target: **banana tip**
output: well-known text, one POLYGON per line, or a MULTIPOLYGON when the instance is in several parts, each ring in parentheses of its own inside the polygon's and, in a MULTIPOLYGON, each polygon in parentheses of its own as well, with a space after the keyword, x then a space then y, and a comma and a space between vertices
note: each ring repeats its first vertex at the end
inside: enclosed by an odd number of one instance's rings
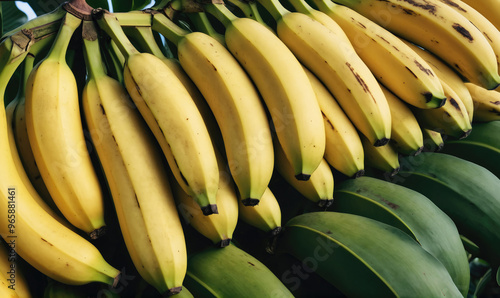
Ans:
POLYGON ((102 227, 96 229, 89 233, 89 237, 93 240, 95 240, 99 238, 105 234, 106 234, 106 226, 102 226, 102 227))
POLYGON ((424 146, 421 146, 420 148, 415 151, 414 151, 412 155, 415 156, 416 156, 423 152, 424 148, 424 146))
POLYGON ((300 181, 305 181, 309 180, 311 175, 309 174, 300 173, 300 174, 295 175, 295 178, 300 181))
POLYGON ((468 137, 470 135, 471 131, 471 129, 468 130, 463 132, 463 133, 460 137, 459 135, 459 139, 463 139, 468 137))
POLYGON ((391 139, 385 137, 381 139, 375 141, 374 146, 377 147, 383 146, 387 144, 390 140, 391 139))
POLYGON ((225 238, 227 239, 222 239, 217 245, 217 247, 223 248, 229 246, 231 242, 231 239, 229 238, 225 238))
POLYGON ((251 198, 247 198, 242 200, 242 204, 245 206, 255 206, 259 204, 260 200, 258 199, 251 198))
POLYGON ((400 167, 398 167, 394 169, 389 173, 390 177, 392 177, 398 174, 400 170, 400 167))
POLYGON ((354 178, 359 178, 365 175, 365 171, 366 170, 362 169, 358 171, 351 177, 354 178))
POLYGON ((163 293, 162 297, 167 297, 175 295, 180 293, 182 289, 182 287, 174 287, 169 289, 164 293, 163 293))
POLYGON ((116 288, 116 287, 118 284, 121 278, 122 273, 120 272, 114 277, 112 285, 112 288, 116 288))
POLYGON ((208 205, 200 208, 202 209, 203 215, 207 216, 213 214, 218 214, 218 209, 216 204, 210 204, 208 205))
POLYGON ((322 199, 318 201, 318 207, 326 209, 326 208, 330 207, 333 203, 333 199, 322 199))

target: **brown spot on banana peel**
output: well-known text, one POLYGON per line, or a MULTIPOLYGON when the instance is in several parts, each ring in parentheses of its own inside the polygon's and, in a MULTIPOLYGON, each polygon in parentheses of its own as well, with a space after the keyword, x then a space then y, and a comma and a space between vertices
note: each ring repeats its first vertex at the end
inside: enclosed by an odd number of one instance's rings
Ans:
POLYGON ((461 25, 457 23, 454 23, 452 26, 455 30, 469 41, 469 43, 471 43, 475 40, 474 39, 468 30, 466 29, 461 25))
MULTIPOLYGON (((422 1, 426 4, 419 3, 413 0, 402 0, 405 2, 415 7, 417 7, 427 11, 433 15, 437 14, 436 13, 437 8, 436 5, 429 3, 426 0, 422 1)), ((415 13, 414 11, 409 10, 410 12, 415 13)))
POLYGON ((458 103, 454 98, 450 97, 449 100, 449 102, 451 105, 452 106, 457 110, 461 112, 461 111, 460 107, 458 103))
POLYGON ((500 101, 490 101, 491 104, 496 105, 500 105, 500 101))
POLYGON ((328 117, 322 112, 322 114, 323 118, 330 127, 334 130, 335 130, 335 128, 328 117))
POLYGON ((347 66, 355 77, 358 82, 362 87, 364 92, 369 93, 375 102, 376 102, 375 98, 374 98, 369 89, 368 86, 360 75, 357 73, 349 62, 345 62, 347 66))
POLYGON ((434 74, 431 69, 425 67, 420 63, 416 60, 414 60, 415 65, 423 72, 428 75, 434 77, 434 74))
POLYGON ((411 69, 406 66, 405 67, 417 80, 418 78, 418 77, 411 69))
POLYGON ((49 242, 45 239, 44 238, 40 238, 40 239, 48 244, 48 245, 53 246, 53 244, 49 242))

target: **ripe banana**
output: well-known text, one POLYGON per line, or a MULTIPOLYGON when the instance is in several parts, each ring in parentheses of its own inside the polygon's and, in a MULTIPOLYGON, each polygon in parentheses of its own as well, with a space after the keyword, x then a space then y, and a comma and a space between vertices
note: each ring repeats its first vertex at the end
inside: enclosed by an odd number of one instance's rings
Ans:
POLYGON ((14 290, 16 295, 12 297, 29 298, 33 297, 30 290, 23 268, 19 266, 18 261, 18 257, 15 251, 15 247, 11 248, 7 243, 2 240, 0 240, 3 243, 0 243, 0 271, 1 269, 0 280, 1 286, 0 293, 1 297, 10 297, 5 295, 8 291, 3 292, 8 288, 14 290))
POLYGON ((365 166, 373 168, 381 171, 390 176, 397 174, 400 168, 399 159, 399 155, 392 142, 385 146, 376 147, 364 136, 360 134, 360 137, 365 157, 365 166))
POLYGON ((233 244, 231 244, 223 249, 213 248, 213 247, 199 251, 191 256, 188 261, 188 269, 185 281, 185 285, 195 297, 213 296, 218 297, 259 297, 263 295, 267 297, 294 297, 277 276, 259 260, 233 244), (240 280, 243 275, 246 280, 240 280))
POLYGON ((422 47, 435 54, 445 61, 469 81, 476 83, 488 89, 492 89, 500 84, 500 76, 498 72, 495 54, 486 38, 469 20, 450 7, 435 0, 424 0, 404 1, 392 0, 384 1, 370 0, 364 1, 338 0, 337 3, 347 6, 382 26, 393 33, 422 47))
POLYGON ((346 180, 339 184, 335 191, 335 201, 331 208, 332 211, 359 215, 377 220, 401 229, 417 241, 426 250, 443 263, 447 269, 460 292, 465 296, 469 290, 470 272, 467 256, 460 235, 454 222, 428 198, 421 194, 408 188, 384 180, 371 177, 361 177, 357 179, 346 180))
POLYGON ((205 215, 217 213, 216 196, 219 175, 213 145, 203 119, 192 98, 175 73, 163 63, 161 59, 149 53, 141 53, 134 48, 123 31, 117 18, 111 13, 102 9, 94 9, 93 14, 99 26, 116 42, 126 59, 124 70, 124 83, 128 92, 160 144, 175 178, 184 190, 197 201, 205 215))
POLYGON ((418 155, 423 149, 424 144, 422 132, 418 122, 411 110, 406 103, 385 87, 381 86, 390 107, 392 121, 391 130, 391 142, 397 152, 406 155, 418 155))
POLYGON ((267 187, 272 176, 274 160, 271 130, 264 106, 257 90, 243 68, 227 49, 214 38, 204 33, 184 31, 162 14, 154 14, 153 29, 163 34, 177 46, 178 59, 182 67, 198 88, 208 104, 216 120, 221 133, 224 148, 231 174, 238 188, 240 197, 245 205, 256 205, 267 187))
MULTIPOLYGON (((0 173, 0 186, 3 190, 0 195, 1 202, 0 207, 0 234, 10 244, 14 244, 18 255, 40 272, 56 280, 70 284, 86 284, 92 282, 102 282, 110 285, 117 284, 120 272, 105 261, 97 248, 81 236, 67 228, 48 213, 40 206, 39 199, 34 198, 22 175, 19 171, 12 155, 5 109, 0 109, 0 149, 3 153, 0 158, 3 169, 0 173), (22 203, 18 202, 22 197, 22 203)), ((26 56, 29 49, 29 41, 25 44, 20 44, 18 38, 14 43, 10 36, 0 44, 0 51, 4 52, 3 48, 11 49, 7 64, 0 66, 0 105, 5 106, 4 93, 9 79, 26 56)))
POLYGON ((405 43, 427 62, 428 64, 435 73, 440 81, 448 85, 457 95, 463 103, 466 109, 470 123, 473 120, 474 104, 470 93, 466 87, 463 80, 457 72, 435 55, 428 51, 424 49, 406 41, 402 41, 405 43))
POLYGON ((496 90, 488 90, 482 87, 472 83, 468 82, 464 84, 470 93, 474 106, 473 110, 474 116, 474 120, 478 122, 484 122, 500 120, 500 91, 496 90))
POLYGON ((442 150, 442 149, 444 145, 444 141, 442 136, 439 132, 425 128, 421 128, 423 136, 424 144, 424 150, 422 151, 429 151, 434 152, 442 150))
POLYGON ((95 29, 90 21, 84 21, 84 40, 86 64, 89 72, 82 99, 85 117, 90 133, 111 192, 120 227, 128 251, 136 268, 143 278, 161 293, 174 294, 180 292, 187 265, 187 254, 184 235, 169 182, 161 151, 154 137, 122 85, 116 80, 106 75, 95 29), (130 140, 134 140, 134 144, 130 144, 130 140))
POLYGON ((264 101, 272 120, 273 128, 288 159, 292 164, 296 178, 300 180, 307 180, 321 162, 325 149, 325 131, 320 108, 317 102, 314 91, 298 60, 280 39, 267 27, 252 19, 243 17, 239 18, 230 12, 224 4, 204 4, 205 10, 220 20, 225 27, 225 39, 227 47, 245 69, 256 86, 264 101))
POLYGON ((400 98, 411 105, 421 108, 433 108, 441 106, 444 102, 445 96, 439 81, 434 73, 423 59, 402 43, 400 38, 376 23, 348 7, 336 4, 330 1, 316 0, 314 2, 318 8, 341 26, 357 53, 379 81, 400 98))
POLYGON ((358 177, 364 175, 364 153, 360 138, 356 129, 337 102, 337 101, 329 91, 317 77, 310 71, 307 68, 303 67, 313 87, 319 104, 321 109, 324 122, 326 137, 326 144, 324 158, 331 166, 348 177, 358 177))
POLYGON ((276 171, 294 188, 306 198, 315 203, 320 207, 328 207, 333 202, 334 180, 332 171, 328 163, 324 158, 322 161, 307 181, 302 181, 295 179, 293 168, 290 162, 287 158, 282 147, 276 139, 274 147, 275 163, 276 171))
POLYGON ((325 211, 323 212, 311 212, 296 216, 288 221, 278 242, 277 251, 289 253, 301 261, 306 270, 313 270, 336 287, 345 295, 349 297, 435 297, 443 295, 454 297, 463 297, 443 264, 406 233, 397 228, 379 221, 358 215, 337 212, 325 211))
POLYGON ((199 208, 193 198, 188 195, 176 182, 172 182, 173 191, 178 211, 188 225, 190 225, 201 234, 211 240, 217 247, 225 247, 229 244, 231 240, 238 221, 238 202, 239 200, 236 187, 227 168, 225 159, 217 149, 216 154, 218 162, 219 172, 219 188, 217 194, 217 198, 218 214, 212 214, 208 216, 204 216, 199 208))
MULTIPOLYGON (((493 50, 495 54, 497 62, 497 66, 500 71, 500 29, 496 28, 494 24, 487 19, 486 17, 469 5, 462 0, 455 0, 451 1, 447 0, 438 0, 443 4, 447 5, 465 17, 476 27, 479 29, 482 34, 483 34, 493 50)), ((498 10, 498 6, 494 8, 492 7, 493 10, 498 10)))
POLYGON ((431 200, 453 220, 457 226, 459 232, 478 246, 480 251, 479 257, 487 261, 493 266, 498 266, 500 262, 500 256, 499 252, 500 238, 498 232, 500 228, 500 206, 499 202, 500 184, 500 179, 484 167, 460 158, 447 154, 425 152, 416 157, 409 158, 405 157, 401 161, 401 169, 399 174, 393 178, 392 182, 402 185, 420 192, 431 200))
POLYGON ((490 121, 492 122, 477 123, 473 123, 471 134, 466 139, 460 140, 446 140, 442 153, 450 154, 470 161, 480 165, 486 168, 498 177, 500 177, 500 163, 496 162, 500 159, 500 121, 490 121))
POLYGON ((270 188, 267 188, 262 196, 258 205, 254 206, 245 206, 240 200, 238 209, 239 211, 239 217, 242 221, 267 233, 273 236, 277 235, 281 232, 282 226, 282 218, 280 206, 274 194, 270 188))
POLYGON ((469 134, 471 130, 471 123, 465 106, 460 98, 456 93, 449 85, 442 81, 443 88, 447 97, 446 103, 442 107, 434 109, 425 109, 411 108, 421 127, 437 131, 448 136, 459 138, 466 138, 469 134))
POLYGON ((29 138, 37 166, 54 202, 66 219, 76 227, 89 234, 91 238, 98 238, 105 230, 103 195, 102 189, 88 152, 80 115, 78 92, 75 76, 65 60, 68 45, 74 32, 82 23, 81 19, 67 12, 54 43, 48 54, 33 70, 30 74, 27 83, 25 105, 26 124, 29 138))
POLYGON ((493 23, 498 30, 500 30, 500 11, 497 9, 500 5, 500 0, 483 0, 479 1, 475 0, 461 0, 466 3, 482 14, 484 16, 492 23, 493 23))
POLYGON ((384 95, 378 83, 373 74, 357 54, 351 44, 346 43, 333 32, 317 21, 302 13, 288 11, 277 0, 261 0, 260 2, 273 17, 277 23, 276 31, 278 36, 302 63, 306 67, 318 77, 331 92, 356 128, 363 134, 376 146, 384 145, 390 140, 391 124, 390 111, 384 95))

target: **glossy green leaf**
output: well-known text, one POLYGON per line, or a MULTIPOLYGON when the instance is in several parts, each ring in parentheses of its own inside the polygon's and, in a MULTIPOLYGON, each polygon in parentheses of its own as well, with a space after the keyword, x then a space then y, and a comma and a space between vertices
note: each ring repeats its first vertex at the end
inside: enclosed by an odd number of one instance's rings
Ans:
POLYGON ((6 1, 2 3, 2 13, 3 17, 2 19, 3 25, 3 29, 2 27, 3 32, 7 32, 21 25, 26 22, 27 22, 28 18, 26 14, 17 8, 15 1, 6 1))

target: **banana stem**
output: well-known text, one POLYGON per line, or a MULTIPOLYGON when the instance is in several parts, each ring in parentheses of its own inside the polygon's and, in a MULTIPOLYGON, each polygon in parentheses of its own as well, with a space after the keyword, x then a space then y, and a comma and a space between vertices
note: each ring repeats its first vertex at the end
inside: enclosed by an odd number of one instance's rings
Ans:
POLYGON ((97 80, 98 78, 106 75, 106 71, 102 62, 103 61, 99 44, 97 31, 92 21, 83 21, 83 33, 84 55, 85 61, 88 71, 88 80, 95 79, 97 80))
POLYGON ((305 0, 289 0, 289 1, 295 9, 299 12, 304 13, 306 14, 311 12, 311 11, 315 9, 309 5, 305 0))
POLYGON ((97 21, 98 26, 109 35, 116 44, 124 56, 126 60, 132 55, 140 53, 136 48, 135 48, 126 35, 123 30, 118 20, 115 15, 104 9, 99 8, 93 10, 92 14, 97 21))
POLYGON ((212 15, 217 19, 226 27, 230 25, 232 21, 237 19, 238 17, 231 12, 226 6, 223 2, 217 3, 216 2, 204 3, 203 6, 206 12, 210 13, 212 15))
POLYGON ((177 45, 184 36, 190 32, 183 29, 176 24, 171 20, 164 15, 159 13, 153 15, 153 19, 152 28, 153 30, 158 32, 166 38, 177 46, 177 45))
POLYGON ((320 0, 312 0, 319 10, 326 13, 333 13, 337 4, 334 3, 330 1, 320 0))
POLYGON ((198 12, 194 13, 191 13, 187 14, 190 19, 193 23, 196 29, 197 30, 209 35, 220 42, 221 44, 225 45, 225 40, 223 35, 216 31, 214 27, 212 25, 206 13, 204 12, 198 12))
POLYGON ((61 62, 66 60, 66 55, 69 44, 72 37, 77 28, 82 24, 82 19, 75 16, 70 13, 66 13, 62 24, 56 37, 56 39, 52 46, 46 59, 51 59, 56 60, 61 62))
MULTIPOLYGON (((2 41, 1 46, 5 48, 9 53, 6 59, 5 64, 2 64, 0 68, 0 104, 2 107, 5 106, 5 92, 7 88, 8 83, 18 67, 24 60, 27 55, 32 44, 34 40, 26 38, 26 43, 21 43, 15 42, 11 36, 2 41)), ((20 35, 25 33, 19 32, 20 35)))
POLYGON ((161 49, 158 44, 153 34, 153 32, 150 26, 146 27, 140 27, 137 26, 133 27, 124 27, 125 33, 138 43, 141 50, 152 54, 161 59, 166 59, 166 57, 161 49))
POLYGON ((280 0, 258 0, 259 3, 270 13, 273 18, 277 21, 283 17, 286 14, 290 12, 278 1, 280 0))

